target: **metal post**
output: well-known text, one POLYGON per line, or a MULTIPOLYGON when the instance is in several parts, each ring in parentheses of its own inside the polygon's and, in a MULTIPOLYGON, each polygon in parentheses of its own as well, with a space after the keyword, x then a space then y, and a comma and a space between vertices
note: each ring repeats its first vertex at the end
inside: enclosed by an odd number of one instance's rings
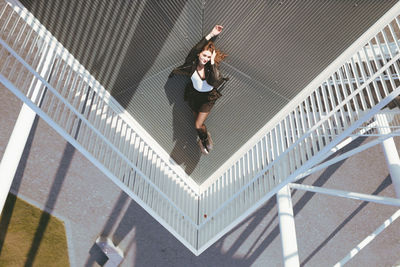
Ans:
POLYGON ((32 126, 35 118, 36 113, 31 110, 26 104, 23 104, 19 115, 10 138, 8 143, 0 165, 0 211, 2 211, 14 177, 23 152, 27 140, 32 126))
POLYGON ((283 256, 284 266, 286 267, 299 266, 299 260, 295 227, 293 211, 290 188, 288 185, 287 185, 277 192, 277 199, 279 222, 281 239, 283 256))
MULTIPOLYGON (((397 198, 400 198, 400 160, 396 146, 393 137, 387 139, 382 142, 382 146, 385 156, 389 171, 395 191, 397 198)), ((378 130, 380 134, 387 134, 391 133, 389 126, 389 122, 386 114, 378 114, 375 116, 377 120, 379 125, 378 130)))
MULTIPOLYGON (((29 106, 24 103, 22 107, 11 135, 2 159, 0 165, 0 215, 2 211, 9 192, 18 166, 22 155, 34 121, 36 114, 29 106)), ((49 76, 51 67, 54 61, 54 48, 50 48, 50 44, 42 55, 38 65, 40 69, 39 74, 47 79, 49 76)), ((31 98, 33 102, 40 103, 43 96, 43 84, 35 77, 32 81, 29 90, 34 90, 31 98)))

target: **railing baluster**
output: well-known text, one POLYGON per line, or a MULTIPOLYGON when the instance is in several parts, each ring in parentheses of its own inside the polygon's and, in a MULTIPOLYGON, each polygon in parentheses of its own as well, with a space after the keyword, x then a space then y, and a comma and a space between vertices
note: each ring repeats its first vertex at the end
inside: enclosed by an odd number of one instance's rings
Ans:
MULTIPOLYGON (((68 76, 69 75, 68 72, 64 68, 63 73, 63 79, 65 79, 65 81, 59 86, 61 87, 59 91, 61 95, 65 98, 65 89, 69 88, 67 87, 68 76), (64 73, 66 72, 68 73, 66 74, 64 73), (63 87, 64 89, 64 90, 62 89, 63 87)), ((59 122, 61 126, 62 125, 60 122, 61 119, 60 118, 62 115, 61 111, 62 113, 63 109, 59 106, 57 106, 55 110, 54 115, 55 121, 59 122)), ((69 67, 69 71, 71 72, 72 71, 69 67)), ((67 108, 64 104, 64 107, 67 108)), ((67 64, 62 64, 65 65, 67 64)))
MULTIPOLYGON (((69 129, 70 117, 73 113, 69 111, 71 110, 65 105, 60 119, 60 125, 65 125, 65 129, 69 129)), ((78 74, 73 72, 72 77, 71 84, 72 85, 68 86, 68 94, 66 98, 66 100, 70 103, 72 102, 72 98, 74 89, 72 88, 75 88, 77 80, 78 80, 78 74)))
MULTIPOLYGON (((90 104, 88 107, 87 119, 94 127, 94 123, 96 116, 98 108, 98 106, 99 94, 94 90, 92 90, 93 94, 91 95, 89 100, 88 103, 90 100, 90 104)), ((113 144, 115 145, 114 142, 113 144)))
MULTIPOLYGON (((342 82, 341 75, 341 70, 339 69, 332 77, 334 92, 335 96, 336 94, 337 103, 333 106, 337 106, 339 103, 344 102, 345 97, 346 93, 345 92, 346 88, 342 83, 342 87, 341 89, 337 81, 339 78, 341 83, 342 82)), ((347 128, 348 124, 347 122, 348 122, 347 116, 349 116, 351 122, 351 107, 347 101, 344 107, 339 109, 341 120, 343 127, 347 128), (347 113, 346 111, 347 108, 347 113)))
MULTIPOLYGON (((395 82, 393 78, 394 74, 399 73, 400 73, 400 70, 398 64, 393 64, 394 68, 395 71, 393 73, 392 68, 388 68, 387 75, 389 79, 391 86, 393 89, 393 91, 396 87, 396 86, 395 82)), ((381 42, 379 42, 379 46, 385 45, 385 46, 388 51, 390 58, 393 58, 395 55, 392 50, 389 42, 388 37, 385 31, 380 32, 382 33, 384 41, 384 44, 381 44, 381 42)), ((384 83, 386 84, 384 80, 381 82, 384 83)), ((391 92, 392 90, 387 90, 391 92)), ((382 52, 382 47, 381 50, 382 52)))
MULTIPOLYGON (((375 40, 377 44, 379 50, 381 61, 382 59, 383 63, 380 62, 379 57, 376 53, 375 50, 372 50, 373 58, 374 56, 374 61, 376 65, 377 70, 384 66, 382 65, 385 64, 389 61, 386 57, 385 52, 380 41, 380 38, 377 38, 376 36, 375 40), (379 65, 377 63, 378 61, 379 65)), ((383 92, 384 92, 382 96, 383 97, 385 97, 390 93, 387 87, 385 80, 384 73, 383 73, 379 76, 380 80, 380 84, 382 84, 383 92)), ((373 47, 372 43, 370 41, 368 46, 373 47)), ((392 86, 395 87, 394 83, 393 82, 392 86)), ((389 49, 388 48, 389 51, 388 52, 391 50, 389 49)), ((390 82, 392 81, 391 79, 390 82)))
MULTIPOLYGON (((261 156, 260 151, 260 142, 261 141, 257 142, 253 149, 254 157, 253 155, 254 161, 254 170, 252 173, 252 177, 261 170, 260 165, 260 160, 261 156)), ((261 197, 262 191, 261 193, 262 187, 261 183, 262 184, 261 180, 258 181, 258 185, 257 187, 258 189, 255 194, 255 198, 258 199, 261 197)), ((222 203, 226 200, 225 195, 224 197, 221 203, 222 203)))
MULTIPOLYGON (((139 154, 138 159, 136 165, 140 170, 143 165, 144 154, 145 152, 146 146, 145 141, 144 143, 142 139, 140 142, 139 150, 139 154)), ((136 173, 135 182, 135 191, 136 195, 140 196, 141 189, 142 183, 142 178, 139 173, 136 173)))
MULTIPOLYGON (((17 22, 14 26, 15 26, 13 30, 17 31, 12 35, 13 39, 14 39, 13 43, 10 37, 12 36, 10 35, 9 37, 8 35, 10 46, 15 50, 17 50, 18 41, 19 41, 24 30, 24 25, 17 27, 17 24, 20 24, 18 23, 17 22), (16 36, 13 35, 16 34, 16 36)), ((14 70, 12 71, 11 72, 10 79, 14 81, 15 79, 17 82, 18 73, 19 72, 14 70)), ((21 21, 20 19, 17 20, 21 21)), ((20 50, 19 48, 18 51, 20 50)), ((10 58, 11 60, 11 57, 10 58)), ((6 64, 7 66, 7 63, 6 64)))
MULTIPOLYGON (((153 181, 155 184, 155 185, 159 187, 159 180, 161 164, 160 158, 155 155, 154 154, 155 160, 153 174, 153 181)), ((158 211, 157 192, 152 188, 151 203, 151 208, 153 208, 157 213, 158 211)))
POLYGON ((109 139, 112 144, 116 146, 117 146, 117 142, 119 139, 120 133, 120 129, 122 121, 121 120, 119 116, 115 112, 114 117, 114 125, 111 130, 110 137, 109 139))
MULTIPOLYGON (((361 56, 360 52, 357 52, 357 60, 356 64, 358 64, 358 69, 359 69, 361 74, 357 80, 357 81, 361 81, 359 80, 363 81, 359 83, 358 88, 362 86, 367 80, 367 75, 365 71, 365 66, 361 58, 361 56)), ((365 91, 367 95, 367 97, 365 97, 365 93, 364 95, 365 99, 367 99, 369 102, 368 108, 369 108, 375 105, 375 102, 371 94, 370 90, 367 89, 369 88, 364 88, 366 89, 362 91, 365 91)))
MULTIPOLYGON (((9 32, 5 41, 9 44, 10 44, 12 39, 14 38, 15 30, 19 28, 17 26, 22 19, 18 16, 19 17, 15 16, 13 18, 13 13, 12 13, 9 18, 5 24, 6 28, 2 31, 5 32, 7 31, 5 30, 12 19, 14 18, 16 20, 13 24, 12 22, 9 32)), ((14 48, 15 45, 13 45, 12 48, 14 48)))
MULTIPOLYGON (((381 64, 377 58, 374 48, 371 42, 368 43, 370 50, 373 56, 373 61, 375 65, 375 69, 372 63, 370 59, 369 61, 369 57, 368 52, 366 46, 363 47, 363 52, 366 59, 365 64, 366 65, 369 72, 369 77, 370 77, 374 74, 381 64)), ((372 94, 376 96, 377 100, 377 102, 380 102, 382 99, 382 95, 380 91, 380 89, 375 79, 373 81, 373 85, 375 94, 372 94)), ((384 95, 388 94, 385 91, 384 95)), ((382 75, 380 75, 381 80, 382 79, 382 75)))
MULTIPOLYGON (((346 86, 342 73, 340 73, 341 75, 340 76, 342 87, 345 88, 344 91, 344 96, 347 100, 349 94, 350 94, 355 91, 354 90, 354 86, 352 80, 351 74, 349 68, 349 63, 345 63, 344 66, 344 72, 347 77, 348 84, 346 86)), ((359 102, 361 98, 361 94, 360 94, 353 99, 355 100, 351 100, 350 105, 349 105, 351 109, 351 113, 355 115, 356 119, 352 116, 351 124, 352 123, 358 118, 359 118, 359 111, 365 110, 363 109, 365 108, 361 107, 360 108, 359 102), (354 107, 352 107, 351 103, 353 103, 354 107)), ((361 101, 361 103, 366 103, 364 99, 364 102, 361 101)))
MULTIPOLYGON (((272 155, 272 159, 273 161, 277 159, 279 157, 278 146, 277 137, 276 139, 277 133, 277 127, 275 127, 271 132, 271 139, 272 155)), ((279 181, 280 177, 279 176, 275 176, 276 181, 279 181)), ((279 165, 276 165, 275 168, 279 168, 279 165)))
MULTIPOLYGON (((263 136, 259 144, 261 156, 260 165, 260 171, 268 164, 267 161, 267 154, 268 154, 266 150, 267 145, 266 142, 266 136, 263 136)), ((268 178, 264 173, 263 175, 263 182, 262 187, 260 191, 260 194, 263 195, 269 190, 269 183, 268 178)))
MULTIPOLYGON (((398 54, 400 50, 400 46, 399 39, 400 37, 397 37, 396 31, 393 28, 393 24, 395 24, 395 21, 392 21, 392 22, 388 24, 391 35, 392 36, 397 48, 397 52, 398 54)), ((394 56, 393 54, 392 57, 394 56)))
MULTIPOLYGON (((296 131, 298 139, 304 134, 301 127, 302 127, 299 116, 299 111, 298 113, 297 107, 294 111, 294 116, 296 128, 296 131)), ((306 160, 306 150, 304 142, 302 142, 299 144, 300 160, 301 164, 305 162, 306 160)))
MULTIPOLYGON (((150 147, 148 149, 147 164, 146 168, 144 172, 145 176, 152 180, 151 178, 152 174, 151 171, 153 163, 153 149, 152 151, 150 147)), ((149 184, 144 181, 145 185, 145 195, 144 200, 147 204, 148 203, 149 195, 149 184)))
MULTIPOLYGON (((7 12, 8 16, 5 18, 4 19, 5 21, 2 26, 1 29, 0 33, 6 35, 6 29, 11 19, 14 14, 14 11, 12 10, 9 11, 11 12, 7 12)), ((8 5, 4 5, 3 9, 2 10, 0 18, 1 17, 2 19, 5 13, 6 15, 6 13, 7 9, 11 9, 8 5)), ((2 36, 1 38, 3 38, 2 36)))
MULTIPOLYGON (((297 140, 298 138, 297 133, 298 135, 297 130, 294 116, 294 112, 290 112, 288 115, 289 122, 290 126, 290 132, 292 139, 292 144, 294 144, 297 140)), ((296 146, 293 151, 293 155, 295 160, 294 164, 296 169, 301 165, 301 158, 300 153, 298 148, 296 146)))
MULTIPOLYGON (((357 88, 361 87, 360 78, 361 80, 361 75, 357 67, 357 65, 353 57, 350 62, 352 73, 353 71, 354 78, 356 85, 356 87, 353 86, 353 83, 351 83, 352 88, 352 92, 354 92, 357 88)), ((368 100, 369 97, 366 91, 367 90, 363 90, 357 95, 359 95, 361 103, 362 103, 362 111, 364 111, 368 109, 369 108, 369 104, 366 102, 366 98, 368 100)))
MULTIPOLYGON (((337 105, 337 103, 335 101, 335 96, 332 91, 331 84, 335 78, 334 76, 330 76, 326 82, 326 87, 327 97, 330 104, 330 111, 334 110, 334 106, 335 108, 337 105)), ((337 135, 341 131, 340 126, 341 125, 340 120, 341 119, 336 116, 333 116, 333 124, 335 128, 336 128, 338 132, 337 135)))
MULTIPOLYGON (((99 111, 98 117, 95 121, 95 124, 100 133, 102 133, 104 137, 105 136, 106 136, 107 118, 108 111, 109 109, 107 105, 103 100, 101 103, 101 107, 99 111)), ((131 133, 135 133, 132 131, 131 129, 131 133)), ((131 137, 132 136, 128 137, 131 138, 131 137)))
MULTIPOLYGON (((20 48, 20 49, 17 53, 19 54, 28 53, 28 56, 26 60, 29 64, 29 59, 31 55, 29 52, 25 52, 26 51, 26 47, 28 43, 28 39, 29 41, 31 38, 32 33, 34 32, 33 29, 28 29, 28 33, 25 37, 23 43, 20 48)), ((16 79, 17 81, 21 81, 26 77, 23 75, 26 75, 27 71, 21 70, 22 71, 19 71, 16 79)), ((23 86, 18 83, 15 85, 19 86, 23 86)), ((36 40, 32 41, 35 42, 35 41, 36 40)), ((27 50, 29 51, 31 49, 27 50)), ((3 49, 2 47, 1 50, 3 49)))
MULTIPOLYGON (((305 119, 305 124, 307 128, 307 129, 311 129, 314 124, 312 114, 313 113, 310 108, 310 106, 309 99, 306 99, 305 102, 304 107, 305 111, 303 115, 303 116, 305 119)), ((311 132, 310 137, 310 144, 309 144, 311 147, 310 155, 314 155, 317 148, 317 139, 316 135, 318 135, 314 132, 311 132)), ((284 147, 283 151, 287 150, 286 149, 286 147, 284 147)))
MULTIPOLYGON (((310 109, 314 112, 311 112, 313 117, 313 124, 314 124, 321 119, 320 114, 321 113, 317 112, 318 108, 316 102, 317 104, 317 95, 315 92, 311 94, 310 99, 311 106, 310 109)), ((323 125, 321 127, 316 130, 317 141, 318 145, 317 143, 318 148, 323 146, 323 138, 325 134, 325 129, 323 125)), ((291 172, 295 171, 296 168, 294 168, 291 172)), ((292 157, 296 157, 293 153, 292 156, 292 157)))

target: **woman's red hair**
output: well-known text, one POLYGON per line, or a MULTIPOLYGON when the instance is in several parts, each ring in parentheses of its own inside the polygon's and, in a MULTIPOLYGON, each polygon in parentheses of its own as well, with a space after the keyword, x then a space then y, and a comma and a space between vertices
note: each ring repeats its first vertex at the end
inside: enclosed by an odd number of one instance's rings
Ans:
POLYGON ((228 55, 222 52, 218 49, 215 48, 215 45, 213 41, 210 41, 204 46, 203 51, 209 50, 207 51, 213 52, 214 50, 216 51, 215 64, 218 65, 219 65, 220 62, 225 59, 228 55))

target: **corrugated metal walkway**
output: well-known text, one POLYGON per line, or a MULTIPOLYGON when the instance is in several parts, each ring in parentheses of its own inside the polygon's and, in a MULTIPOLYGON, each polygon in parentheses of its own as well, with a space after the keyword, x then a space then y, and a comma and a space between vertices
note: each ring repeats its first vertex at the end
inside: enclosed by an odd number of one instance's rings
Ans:
POLYGON ((197 183, 202 183, 331 62, 338 56, 397 1, 310 1, 230 1, 226 0, 212 1, 195 0, 183 1, 107 1, 103 0, 81 1, 66 1, 22 0, 21 1, 55 36, 105 87, 186 171, 197 183), (209 156, 201 156, 197 147, 192 115, 182 98, 184 85, 189 81, 182 77, 167 78, 173 67, 181 64, 190 48, 216 24, 221 24, 225 27, 217 42, 217 46, 229 55, 221 67, 225 75, 231 78, 223 92, 223 96, 216 104, 206 123, 215 143, 215 149, 209 156))

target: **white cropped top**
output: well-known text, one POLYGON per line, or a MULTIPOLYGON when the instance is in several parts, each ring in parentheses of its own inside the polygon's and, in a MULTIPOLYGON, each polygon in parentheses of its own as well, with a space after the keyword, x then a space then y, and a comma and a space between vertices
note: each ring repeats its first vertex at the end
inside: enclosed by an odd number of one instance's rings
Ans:
POLYGON ((206 80, 202 80, 196 69, 191 77, 192 82, 195 89, 200 92, 208 92, 212 90, 213 88, 213 86, 209 85, 206 80))

